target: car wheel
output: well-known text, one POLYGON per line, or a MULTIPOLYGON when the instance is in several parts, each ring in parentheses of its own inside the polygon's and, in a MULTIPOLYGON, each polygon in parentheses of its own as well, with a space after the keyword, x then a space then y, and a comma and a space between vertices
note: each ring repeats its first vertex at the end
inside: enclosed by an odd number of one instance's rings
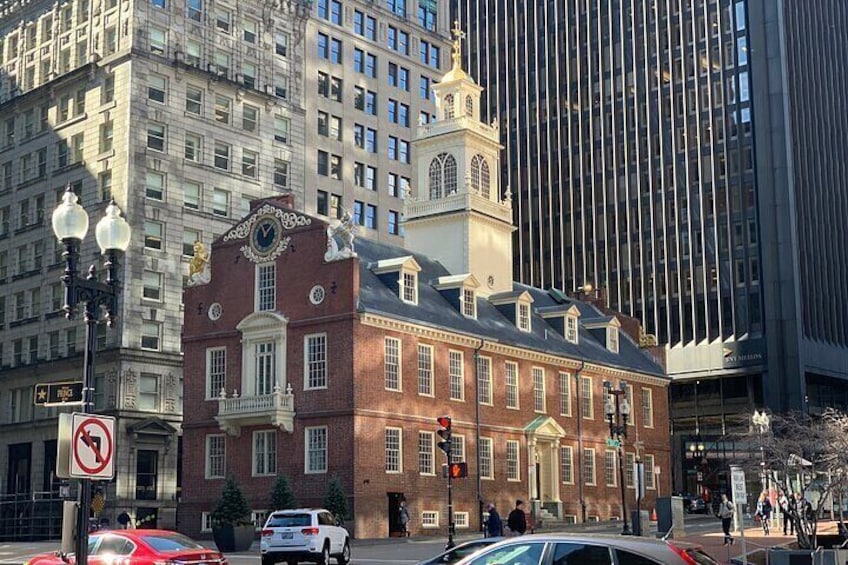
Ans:
POLYGON ((330 553, 329 542, 325 541, 325 543, 323 547, 322 552, 319 558, 318 563, 320 565, 329 565, 330 559, 330 553))
POLYGON ((342 552, 337 558, 338 565, 346 565, 350 562, 351 558, 351 553, 349 544, 349 540, 345 540, 342 552))

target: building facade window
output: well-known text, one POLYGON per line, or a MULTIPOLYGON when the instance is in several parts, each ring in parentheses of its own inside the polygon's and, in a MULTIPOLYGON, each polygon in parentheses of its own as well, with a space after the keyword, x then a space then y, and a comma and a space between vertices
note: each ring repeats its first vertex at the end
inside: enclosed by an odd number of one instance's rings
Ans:
POLYGON ((159 322, 151 321, 142 321, 141 338, 141 349, 156 351, 160 350, 161 330, 161 325, 159 322))
POLYGON ((256 270, 256 311, 268 311, 276 309, 276 263, 269 263, 257 265, 256 270))
POLYGON ((533 367, 532 370, 533 383, 534 399, 534 411, 542 413, 546 411, 545 373, 543 368, 537 367, 533 367))
POLYGON ((570 446, 560 446, 561 472, 561 481, 565 484, 574 484, 573 448, 570 446))
POLYGON ((419 474, 424 475, 435 475, 434 450, 434 436, 433 432, 429 432, 419 431, 418 438, 418 458, 419 474))
POLYGON ((572 415, 571 400, 571 375, 567 373, 559 373, 560 395, 560 415, 569 417, 572 415))
POLYGON ((451 400, 464 401, 464 354, 460 351, 455 351, 451 350, 449 353, 449 392, 451 400))
POLYGON ((226 469, 226 440, 225 435, 206 435, 205 479, 220 479, 225 477, 226 469))
POLYGON ((325 426, 318 427, 306 427, 304 432, 305 434, 305 474, 312 474, 327 473, 327 456, 328 428, 325 426))
POLYGON ((385 389, 395 391, 401 391, 401 369, 400 360, 401 340, 394 338, 386 337, 384 344, 384 361, 385 389))
POLYGON ((226 382, 226 368, 227 362, 226 347, 216 347, 206 349, 206 400, 216 400, 224 389, 226 382))
POLYGON ((319 389, 327 387, 327 336, 325 332, 321 334, 309 335, 304 337, 304 349, 305 385, 305 389, 319 389))
POLYGON ((592 379, 589 377, 582 376, 581 379, 581 389, 580 393, 581 399, 581 412, 584 419, 594 419, 594 413, 592 379))
POLYGON ((486 438, 480 437, 480 476, 484 479, 494 479, 493 460, 493 442, 492 438, 486 438))
POLYGON ((606 486, 613 487, 617 486, 616 473, 616 452, 612 450, 606 450, 604 460, 604 477, 606 486))
POLYGON ((433 347, 428 345, 418 344, 418 395, 432 396, 434 392, 433 373, 433 347))
POLYGON ((506 440, 506 458, 507 480, 510 481, 520 481, 520 445, 519 441, 513 440, 506 440))
POLYGON ((488 405, 492 405, 493 401, 492 387, 491 358, 485 357, 478 357, 477 369, 478 387, 478 402, 488 405))
POLYGON ((253 432, 253 463, 252 476, 269 476, 276 475, 277 468, 276 461, 276 447, 277 439, 275 430, 261 430, 253 432))
POLYGON ((385 431, 385 469, 386 473, 401 473, 403 469, 402 462, 402 428, 387 427, 385 431))
POLYGON ((506 400, 506 407, 512 409, 519 409, 519 394, 518 371, 518 365, 513 362, 505 362, 505 378, 506 400))
POLYGON ((595 450, 592 448, 587 448, 583 450, 583 462, 584 480, 586 485, 592 486, 596 485, 595 468, 595 450))
POLYGON ((653 407, 652 390, 644 387, 641 390, 641 397, 642 419, 643 426, 647 428, 654 428, 653 415, 653 407))

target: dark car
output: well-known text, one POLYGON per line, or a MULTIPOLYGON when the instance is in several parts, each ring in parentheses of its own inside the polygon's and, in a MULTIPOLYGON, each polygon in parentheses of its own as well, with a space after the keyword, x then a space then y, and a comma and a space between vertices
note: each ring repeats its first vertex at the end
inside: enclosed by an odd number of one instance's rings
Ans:
POLYGON ((471 540, 458 545, 434 557, 418 562, 417 565, 426 565, 453 564, 466 557, 482 549, 505 539, 504 537, 488 537, 471 540))
POLYGON ((694 495, 689 501, 687 512, 692 513, 707 513, 709 509, 709 505, 700 497, 694 495))
POLYGON ((496 564, 545 565, 611 565, 625 563, 637 563, 641 565, 719 565, 699 545, 673 540, 668 541, 631 536, 619 536, 592 534, 541 534, 508 538, 459 561, 457 565, 492 565, 496 564))

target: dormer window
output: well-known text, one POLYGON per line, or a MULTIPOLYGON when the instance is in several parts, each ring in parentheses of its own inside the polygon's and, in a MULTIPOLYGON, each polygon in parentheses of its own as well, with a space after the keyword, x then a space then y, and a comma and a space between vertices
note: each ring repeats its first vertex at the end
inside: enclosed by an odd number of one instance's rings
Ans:
POLYGON ((606 329, 606 336, 607 346, 608 350, 614 353, 619 353, 619 328, 615 325, 609 324, 606 329))
POLYGON ((566 324, 566 328, 565 337, 568 342, 576 344, 578 343, 578 321, 576 316, 572 315, 567 315, 565 320, 566 324))
POLYGON ((405 302, 413 304, 418 304, 417 273, 410 271, 402 271, 401 280, 401 299, 405 302))
POLYGON ((476 319, 476 295, 474 290, 470 288, 463 288, 462 299, 462 312, 464 316, 476 319))
POLYGON ((516 326, 522 331, 529 332, 531 329, 530 304, 523 302, 518 302, 516 306, 517 307, 516 326))

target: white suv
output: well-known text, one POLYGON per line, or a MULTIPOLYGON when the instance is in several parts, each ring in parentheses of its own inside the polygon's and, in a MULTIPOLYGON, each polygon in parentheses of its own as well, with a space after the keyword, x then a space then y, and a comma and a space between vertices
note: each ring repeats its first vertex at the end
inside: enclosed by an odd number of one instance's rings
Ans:
POLYGON ((270 514, 261 532, 260 549, 262 565, 273 565, 279 562, 284 562, 288 565, 295 565, 302 561, 317 563, 321 565, 329 565, 330 558, 334 557, 339 565, 347 565, 350 561, 351 556, 348 533, 330 511, 322 509, 293 509, 276 511, 270 514))

